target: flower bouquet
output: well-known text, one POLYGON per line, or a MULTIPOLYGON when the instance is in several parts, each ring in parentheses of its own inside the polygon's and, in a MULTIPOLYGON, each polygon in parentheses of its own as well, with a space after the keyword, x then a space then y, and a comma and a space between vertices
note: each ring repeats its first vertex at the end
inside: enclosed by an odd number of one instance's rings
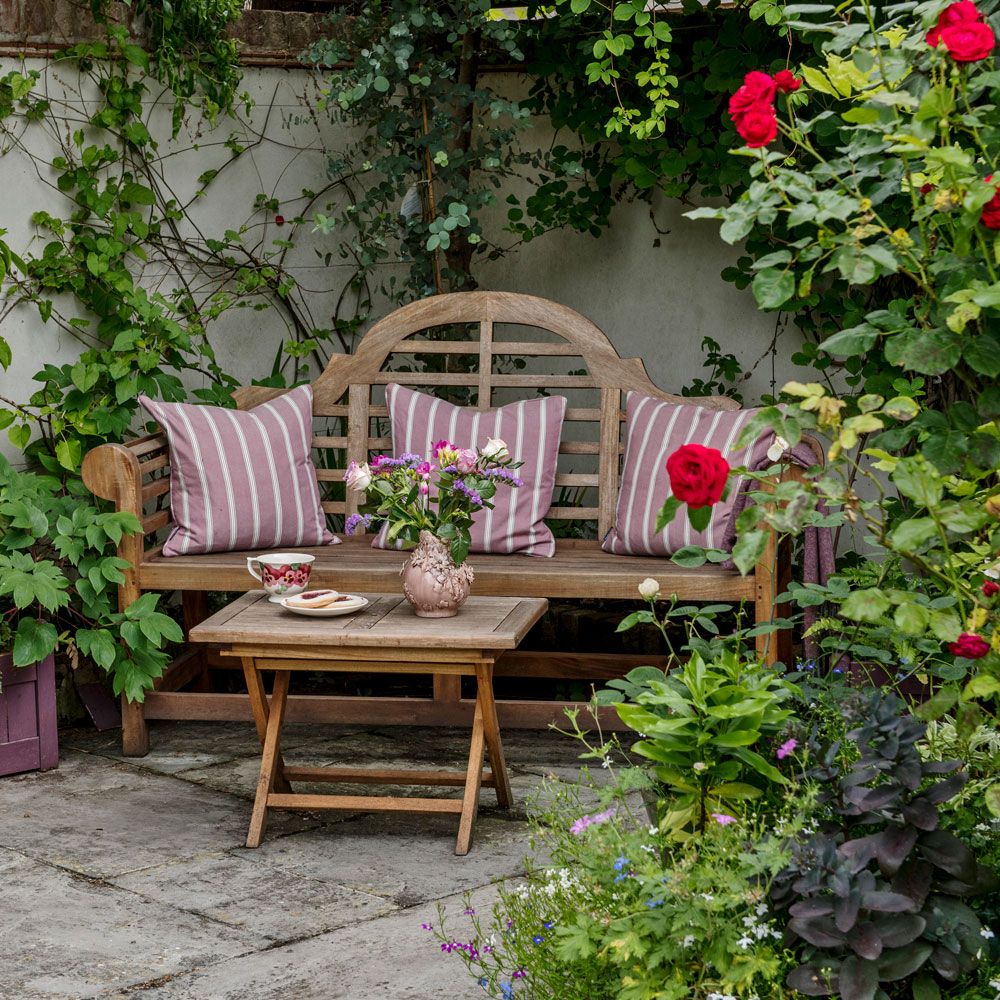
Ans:
POLYGON ((520 487, 522 482, 515 473, 522 463, 513 461, 504 440, 491 437, 481 449, 461 448, 444 439, 435 443, 429 458, 407 452, 397 458, 380 454, 369 463, 350 462, 344 476, 348 488, 376 496, 349 518, 345 527, 349 534, 380 521, 386 526, 385 541, 416 547, 402 570, 404 593, 419 615, 427 617, 447 617, 455 614, 470 591, 474 573, 465 562, 470 549, 473 517, 480 510, 493 507, 492 499, 500 487, 520 487))

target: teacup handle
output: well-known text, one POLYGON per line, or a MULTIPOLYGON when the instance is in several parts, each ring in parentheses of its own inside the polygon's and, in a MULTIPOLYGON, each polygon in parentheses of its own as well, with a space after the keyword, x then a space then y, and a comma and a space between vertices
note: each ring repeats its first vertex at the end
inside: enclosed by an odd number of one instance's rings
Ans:
POLYGON ((250 574, 260 582, 263 582, 261 574, 256 569, 259 565, 259 561, 252 557, 247 557, 247 569, 250 574))

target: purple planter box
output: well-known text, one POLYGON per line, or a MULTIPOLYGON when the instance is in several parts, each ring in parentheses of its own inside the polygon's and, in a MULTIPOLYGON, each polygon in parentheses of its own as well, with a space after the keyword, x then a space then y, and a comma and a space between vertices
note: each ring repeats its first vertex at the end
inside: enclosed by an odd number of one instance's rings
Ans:
POLYGON ((51 655, 35 666, 14 669, 11 654, 0 654, 0 776, 35 770, 46 770, 58 767, 58 734, 57 730, 54 657, 51 655))

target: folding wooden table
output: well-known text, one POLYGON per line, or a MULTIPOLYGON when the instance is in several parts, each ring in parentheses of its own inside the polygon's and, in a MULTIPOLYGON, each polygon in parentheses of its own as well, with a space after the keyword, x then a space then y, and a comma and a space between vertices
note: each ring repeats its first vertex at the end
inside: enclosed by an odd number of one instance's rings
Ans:
POLYGON ((419 619, 402 597, 370 594, 368 607, 352 614, 325 618, 300 616, 269 602, 261 591, 245 594, 189 632, 191 641, 215 644, 223 655, 241 658, 262 751, 261 766, 246 846, 258 847, 263 837, 269 808, 355 810, 365 812, 455 813, 460 817, 455 853, 464 856, 470 848, 481 786, 494 787, 500 808, 510 807, 511 797, 493 694, 493 666, 500 653, 515 648, 547 609, 547 600, 535 598, 470 597, 457 616, 449 619, 419 619), (344 767, 286 766, 279 748, 291 672, 314 671, 467 676, 476 677, 477 692, 466 771, 375 770, 344 767), (462 799, 295 793, 290 785, 295 781, 463 787, 462 799), (269 704, 261 673, 273 670, 275 677, 269 704), (484 772, 484 754, 488 752, 491 768, 484 772))

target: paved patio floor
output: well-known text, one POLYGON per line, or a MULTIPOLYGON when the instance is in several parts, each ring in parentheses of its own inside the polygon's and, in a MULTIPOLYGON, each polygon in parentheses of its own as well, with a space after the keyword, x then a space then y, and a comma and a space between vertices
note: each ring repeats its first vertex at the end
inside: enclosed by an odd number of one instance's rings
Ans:
MULTIPOLYGON (((59 770, 0 779, 0 1000, 103 998, 258 1000, 378 1000, 482 997, 455 955, 444 955, 420 922, 433 919, 439 900, 459 914, 467 890, 480 907, 489 903, 497 880, 518 875, 528 847, 525 805, 541 789, 546 773, 571 781, 577 772, 576 742, 554 733, 513 731, 504 735, 516 802, 512 812, 497 810, 492 790, 483 790, 474 848, 464 859, 453 856, 457 817, 298 813, 271 813, 265 843, 255 851, 244 847, 259 750, 252 725, 229 723, 154 723, 151 754, 135 760, 120 757, 117 733, 64 731, 59 770)), ((334 728, 288 725, 283 748, 289 761, 396 767, 463 767, 468 737, 460 730, 334 728)), ((384 785, 385 794, 404 793, 384 785)))

